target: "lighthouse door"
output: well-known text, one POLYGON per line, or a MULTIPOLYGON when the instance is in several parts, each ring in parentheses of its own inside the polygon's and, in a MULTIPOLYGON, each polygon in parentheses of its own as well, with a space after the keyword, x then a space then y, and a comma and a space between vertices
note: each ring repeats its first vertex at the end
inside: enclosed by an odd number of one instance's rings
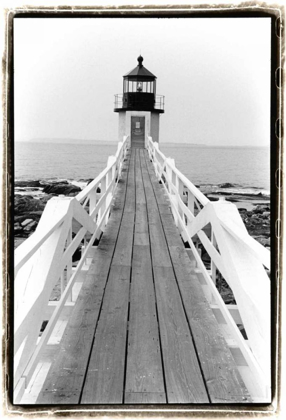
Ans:
POLYGON ((145 146, 145 117, 131 117, 131 147, 144 148, 145 146))

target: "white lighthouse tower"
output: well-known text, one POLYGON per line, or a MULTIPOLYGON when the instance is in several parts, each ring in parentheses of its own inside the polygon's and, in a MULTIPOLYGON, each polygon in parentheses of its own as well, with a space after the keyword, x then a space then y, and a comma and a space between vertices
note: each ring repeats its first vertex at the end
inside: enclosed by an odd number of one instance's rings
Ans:
POLYGON ((138 65, 130 72, 123 76, 123 94, 119 94, 115 95, 115 106, 114 111, 119 113, 119 141, 122 141, 123 135, 130 135, 131 143, 132 147, 145 147, 145 143, 147 136, 151 136, 154 141, 159 142, 159 118, 161 113, 164 113, 164 96, 160 95, 156 95, 156 76, 143 66, 143 58, 140 54, 138 58, 138 65))

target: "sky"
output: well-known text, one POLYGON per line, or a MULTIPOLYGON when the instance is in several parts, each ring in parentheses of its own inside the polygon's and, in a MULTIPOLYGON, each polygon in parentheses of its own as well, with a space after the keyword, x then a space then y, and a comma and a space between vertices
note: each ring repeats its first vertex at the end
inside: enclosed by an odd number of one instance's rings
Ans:
POLYGON ((270 37, 271 23, 269 18, 178 18, 142 19, 138 18, 40 19, 15 19, 14 43, 15 123, 15 141, 38 139, 73 139, 104 141, 118 141, 118 114, 113 111, 114 95, 122 92, 122 76, 137 66, 139 53, 144 57, 143 65, 157 76, 157 94, 165 95, 165 113, 160 116, 160 142, 172 142, 220 146, 270 146, 270 37))

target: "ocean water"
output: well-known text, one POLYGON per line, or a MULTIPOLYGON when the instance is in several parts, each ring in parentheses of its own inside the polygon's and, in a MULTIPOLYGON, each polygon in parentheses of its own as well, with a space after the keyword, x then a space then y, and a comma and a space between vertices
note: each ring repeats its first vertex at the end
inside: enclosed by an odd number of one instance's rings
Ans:
POLYGON ((202 186, 210 185, 215 186, 224 183, 230 183, 235 185, 238 189, 242 188, 246 194, 248 189, 250 194, 253 190, 258 190, 265 194, 269 194, 270 190, 270 148, 264 147, 259 148, 255 147, 251 148, 233 147, 222 147, 196 146, 186 145, 181 146, 161 144, 160 148, 167 158, 168 157, 175 159, 175 163, 179 170, 187 176, 194 184, 202 186))
MULTIPOLYGON (((160 148, 165 155, 174 159, 177 167, 193 184, 201 186, 203 190, 210 188, 214 191, 221 189, 218 184, 227 183, 233 184, 233 188, 226 191, 230 192, 257 193, 269 194, 270 186, 270 148, 214 147, 161 143, 160 148)), ((79 181, 90 178, 94 178, 105 168, 108 156, 115 154, 117 147, 116 143, 62 143, 19 142, 15 144, 15 180, 48 179, 67 179, 71 181, 79 181)))
POLYGON ((106 167, 108 156, 115 154, 118 146, 115 142, 106 144, 100 143, 91 144, 87 143, 65 143, 15 142, 15 179, 18 180, 64 179, 77 180, 90 178, 94 178, 106 167))

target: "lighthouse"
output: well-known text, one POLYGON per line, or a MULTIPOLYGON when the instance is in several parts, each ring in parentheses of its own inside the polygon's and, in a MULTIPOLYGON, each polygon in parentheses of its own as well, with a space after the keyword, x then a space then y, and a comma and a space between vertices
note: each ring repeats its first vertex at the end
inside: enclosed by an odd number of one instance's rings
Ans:
POLYGON ((149 71, 143 64, 143 57, 140 55, 137 60, 139 64, 132 70, 123 76, 123 94, 115 94, 115 102, 114 111, 119 114, 119 132, 118 130, 119 141, 122 141, 124 135, 129 135, 131 140, 131 146, 134 147, 144 148, 147 136, 151 136, 154 142, 159 142, 159 120, 160 114, 164 113, 164 96, 156 94, 156 76, 149 71))

